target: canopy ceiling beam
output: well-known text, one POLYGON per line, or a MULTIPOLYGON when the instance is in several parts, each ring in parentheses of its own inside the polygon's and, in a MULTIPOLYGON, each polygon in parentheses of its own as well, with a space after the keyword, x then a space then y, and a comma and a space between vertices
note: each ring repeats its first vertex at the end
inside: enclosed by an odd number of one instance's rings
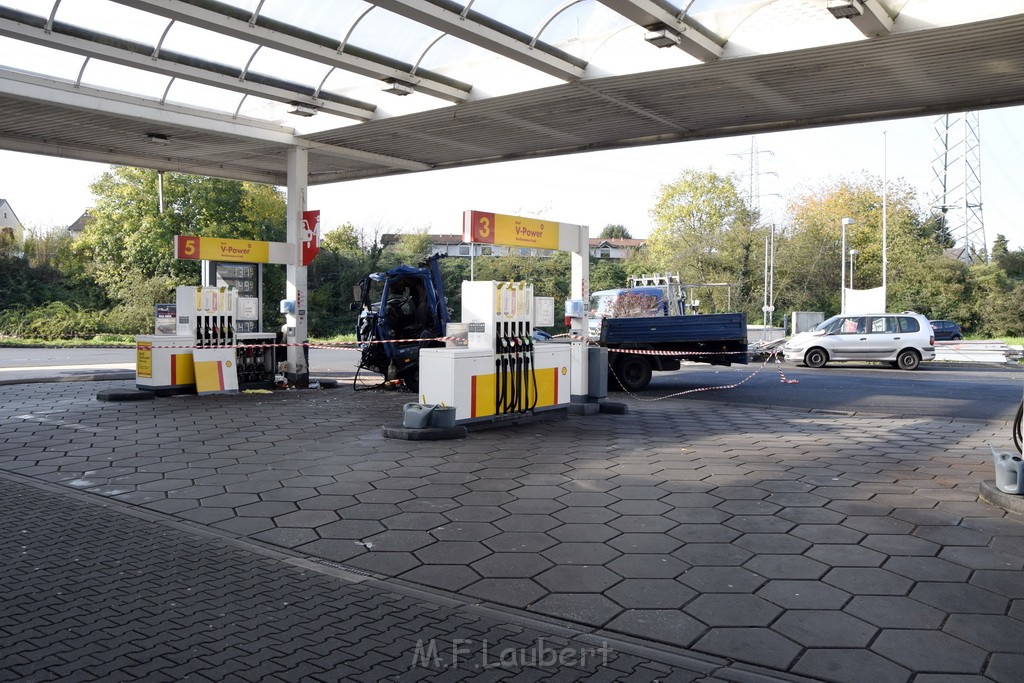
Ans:
MULTIPOLYGON (((154 132, 161 132, 160 124, 180 128, 186 128, 205 133, 213 133, 286 147, 300 147, 318 153, 405 171, 421 171, 431 168, 428 164, 402 158, 335 145, 324 144, 299 137, 286 127, 178 105, 161 104, 145 98, 93 88, 77 86, 71 83, 26 74, 16 71, 0 69, 0 96, 57 105, 87 112, 101 111, 122 118, 152 123, 154 132)), ((172 144, 174 135, 164 135, 172 144)))
POLYGON ((710 62, 722 57, 725 41, 689 17, 681 14, 665 0, 597 0, 602 4, 650 31, 667 30, 675 40, 669 42, 702 62, 710 62))
POLYGON ((343 44, 336 39, 305 31, 258 15, 252 23, 250 14, 214 0, 198 0, 191 2, 176 0, 112 0, 120 4, 253 43, 381 81, 399 81, 416 91, 456 103, 469 99, 470 85, 420 69, 413 70, 413 66, 358 48, 343 44))
POLYGON ((152 47, 55 22, 51 31, 46 31, 38 20, 30 15, 23 15, 26 22, 4 16, 0 17, 0 36, 26 41, 64 52, 107 61, 126 66, 288 104, 299 103, 318 110, 361 121, 372 118, 376 105, 347 98, 336 97, 312 97, 312 88, 251 73, 242 81, 237 73, 230 73, 221 65, 163 50, 154 58, 152 47))

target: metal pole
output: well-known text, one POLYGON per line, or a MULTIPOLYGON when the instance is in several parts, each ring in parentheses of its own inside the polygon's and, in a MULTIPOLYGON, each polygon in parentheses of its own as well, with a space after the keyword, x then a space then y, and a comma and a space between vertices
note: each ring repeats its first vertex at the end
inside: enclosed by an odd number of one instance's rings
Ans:
POLYGON ((846 274, 845 270, 846 258, 846 234, 847 220, 845 217, 842 222, 841 258, 841 307, 840 314, 844 314, 846 310, 846 274))
POLYGON ((842 220, 842 241, 841 264, 841 314, 846 313, 846 275, 845 271, 846 257, 846 229, 848 225, 856 224, 854 220, 845 216, 842 220))
POLYGON ((888 311, 887 300, 887 191, 887 131, 883 131, 883 173, 882 214, 882 276, 883 302, 885 311, 888 311))
POLYGON ((769 295, 768 290, 769 247, 769 239, 767 235, 765 238, 765 251, 764 274, 764 292, 763 319, 762 340, 767 341, 768 311, 768 299, 769 295))
POLYGON ((769 317, 773 323, 774 309, 774 229, 775 227, 773 222, 770 229, 770 254, 769 277, 769 317))

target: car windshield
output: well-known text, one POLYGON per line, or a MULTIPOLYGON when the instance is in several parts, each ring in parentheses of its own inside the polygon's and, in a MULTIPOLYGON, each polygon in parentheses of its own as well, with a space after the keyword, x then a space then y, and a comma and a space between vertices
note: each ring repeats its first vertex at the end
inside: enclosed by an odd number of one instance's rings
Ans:
POLYGON ((836 322, 840 320, 840 316, 834 316, 818 324, 814 329, 814 331, 822 331, 829 330, 836 322))
POLYGON ((599 293, 592 296, 590 302, 590 308, 593 313, 598 315, 607 316, 611 314, 614 303, 618 293, 599 293))

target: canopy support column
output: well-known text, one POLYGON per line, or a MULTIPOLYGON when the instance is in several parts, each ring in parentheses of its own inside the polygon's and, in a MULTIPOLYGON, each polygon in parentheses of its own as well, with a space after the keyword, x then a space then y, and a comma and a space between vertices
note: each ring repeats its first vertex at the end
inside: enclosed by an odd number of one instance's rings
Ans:
POLYGON ((308 303, 307 268, 302 265, 303 216, 307 203, 308 173, 308 150, 300 148, 290 148, 287 157, 287 243, 293 251, 294 259, 286 268, 287 285, 286 300, 294 303, 294 308, 286 313, 286 332, 284 343, 288 344, 286 378, 290 384, 299 388, 307 388, 309 384, 307 307, 308 303))

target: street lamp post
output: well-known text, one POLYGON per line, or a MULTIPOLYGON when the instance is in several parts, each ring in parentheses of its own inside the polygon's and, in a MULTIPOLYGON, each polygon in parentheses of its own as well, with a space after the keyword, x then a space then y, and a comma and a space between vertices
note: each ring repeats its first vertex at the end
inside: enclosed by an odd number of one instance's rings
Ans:
POLYGON ((840 313, 844 314, 846 311, 846 274, 845 270, 846 258, 846 232, 847 226, 855 224, 854 219, 846 217, 842 218, 841 273, 841 309, 840 313))

